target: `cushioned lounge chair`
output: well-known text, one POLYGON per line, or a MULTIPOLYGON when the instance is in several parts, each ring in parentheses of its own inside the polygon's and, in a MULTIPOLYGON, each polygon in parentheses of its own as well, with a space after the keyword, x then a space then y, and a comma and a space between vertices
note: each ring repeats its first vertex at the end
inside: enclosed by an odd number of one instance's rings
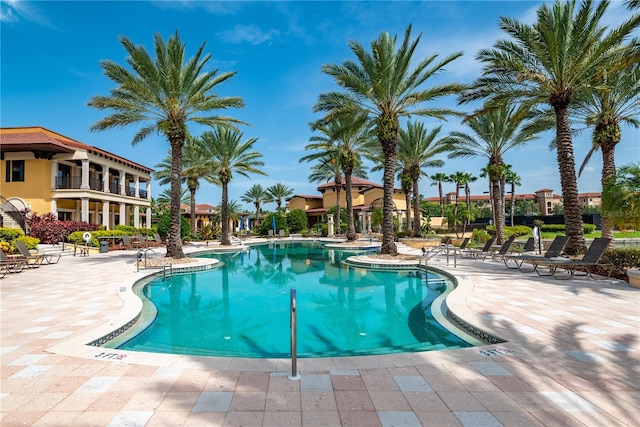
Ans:
POLYGON ((537 265, 534 261, 542 261, 547 260, 561 256, 568 242, 568 237, 557 235, 547 250, 543 255, 529 254, 517 254, 511 255, 507 254, 502 257, 506 267, 512 269, 517 269, 522 272, 531 272, 537 270, 537 265), (523 269, 525 263, 532 265, 532 269, 523 269))
POLYGON ((537 273, 543 276, 550 275, 557 279, 567 280, 572 278, 577 275, 582 276, 588 276, 595 279, 592 273, 595 268, 604 268, 608 274, 601 279, 608 279, 613 271, 613 263, 600 263, 601 258, 611 241, 611 239, 605 238, 595 238, 581 260, 574 259, 560 260, 554 259, 533 261, 537 273), (539 267, 548 267, 548 272, 542 273, 539 267), (565 274, 557 274, 563 270, 565 274))
POLYGON ((42 254, 32 253, 30 251, 22 241, 16 240, 15 244, 18 249, 20 253, 26 260, 27 266, 30 268, 36 268, 40 266, 44 262, 45 258, 42 254))

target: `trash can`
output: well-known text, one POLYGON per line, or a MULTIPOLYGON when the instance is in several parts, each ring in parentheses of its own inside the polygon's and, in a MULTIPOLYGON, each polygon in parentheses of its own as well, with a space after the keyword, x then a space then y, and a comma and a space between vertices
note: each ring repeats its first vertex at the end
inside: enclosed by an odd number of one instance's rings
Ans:
POLYGON ((100 248, 99 252, 102 253, 108 253, 109 242, 106 240, 101 240, 100 243, 100 248))

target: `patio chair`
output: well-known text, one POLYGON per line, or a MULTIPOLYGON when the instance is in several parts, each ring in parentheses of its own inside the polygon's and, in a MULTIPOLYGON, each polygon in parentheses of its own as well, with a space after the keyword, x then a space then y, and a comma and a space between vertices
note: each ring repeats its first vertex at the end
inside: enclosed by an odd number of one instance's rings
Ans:
POLYGON ((21 255, 25 258, 27 267, 32 268, 36 268, 40 266, 44 262, 45 258, 43 255, 31 252, 22 241, 16 240, 15 244, 19 251, 21 255))
POLYGON ((122 235, 121 238, 121 243, 120 245, 121 249, 137 249, 139 248, 139 244, 138 242, 133 240, 130 236, 126 235, 122 235))
POLYGON ((0 274, 4 277, 6 273, 17 273, 22 271, 27 265, 26 259, 21 255, 7 255, 2 251, 0 249, 0 274))
POLYGON ((153 236, 152 246, 163 246, 164 244, 161 237, 159 233, 155 233, 153 236))
POLYGON ((595 267, 603 268, 607 271, 607 275, 600 280, 609 279, 614 267, 612 263, 600 263, 601 258, 611 241, 611 239, 605 238, 595 238, 581 260, 575 259, 560 260, 556 259, 540 260, 533 261, 537 273, 542 276, 552 275, 555 279, 566 280, 570 279, 576 276, 588 276, 593 279, 595 279, 592 274, 595 267), (548 267, 548 273, 541 273, 538 267, 548 267), (558 270, 565 271, 566 275, 558 275, 558 270), (584 274, 575 274, 579 271, 584 274))
POLYGON ((484 261, 487 257, 491 257, 491 261, 501 260, 504 255, 508 253, 510 248, 516 237, 516 235, 512 235, 505 241, 497 251, 489 249, 488 251, 481 254, 477 254, 476 259, 481 259, 484 261))
POLYGON ((466 255, 466 257, 471 258, 475 258, 477 257, 486 255, 490 250, 490 249, 493 245, 497 237, 493 236, 489 238, 485 245, 481 250, 475 249, 471 249, 467 250, 466 255))
POLYGON ((274 236, 274 230, 272 229, 268 229, 268 236, 269 238, 273 238, 274 236))
POLYGON ((517 269, 522 272, 531 272, 536 270, 538 268, 534 261, 541 261, 548 260, 559 257, 561 256, 568 242, 569 237, 558 235, 552 242, 548 249, 543 255, 529 254, 520 254, 506 255, 502 257, 506 267, 510 269, 517 269), (528 263, 532 264, 532 270, 527 270, 523 269, 524 263, 528 263))

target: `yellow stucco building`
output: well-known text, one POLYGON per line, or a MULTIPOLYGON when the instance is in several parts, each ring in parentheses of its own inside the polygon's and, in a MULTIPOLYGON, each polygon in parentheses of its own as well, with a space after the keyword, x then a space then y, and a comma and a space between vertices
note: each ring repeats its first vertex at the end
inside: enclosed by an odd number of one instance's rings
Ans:
MULTIPOLYGON (((382 208, 383 186, 373 182, 357 178, 352 178, 352 196, 354 217, 360 225, 358 232, 365 233, 372 230, 371 226, 372 222, 371 215, 374 210, 382 208)), ((331 181, 316 187, 322 195, 295 195, 287 199, 289 210, 301 209, 307 214, 308 226, 311 227, 315 224, 326 220, 326 213, 329 208, 336 206, 338 198, 335 182, 331 181)), ((394 210, 402 224, 402 217, 406 212, 406 202, 404 192, 400 189, 394 189, 393 200, 395 205, 394 210)), ((346 187, 343 179, 340 195, 340 205, 342 209, 346 208, 346 187)))
POLYGON ((61 220, 84 221, 111 229, 117 225, 132 225, 138 228, 151 226, 151 175, 154 170, 98 148, 83 143, 41 127, 0 128, 0 213, 3 227, 23 227, 14 213, 29 211, 39 214, 53 213, 61 220))

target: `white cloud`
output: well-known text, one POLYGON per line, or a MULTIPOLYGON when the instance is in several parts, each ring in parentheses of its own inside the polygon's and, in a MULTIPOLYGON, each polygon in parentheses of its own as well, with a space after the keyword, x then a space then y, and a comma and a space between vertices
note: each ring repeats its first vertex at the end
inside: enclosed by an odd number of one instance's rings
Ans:
POLYGON ((257 45, 275 39, 281 34, 277 29, 271 29, 267 31, 263 31, 258 25, 243 25, 239 24, 229 31, 222 32, 221 35, 227 42, 238 44, 247 42, 253 45, 257 45))
POLYGON ((24 21, 51 28, 57 28, 55 24, 49 21, 46 16, 43 16, 40 10, 31 2, 15 0, 2 0, 0 3, 0 22, 5 23, 16 23, 24 20, 24 21))

